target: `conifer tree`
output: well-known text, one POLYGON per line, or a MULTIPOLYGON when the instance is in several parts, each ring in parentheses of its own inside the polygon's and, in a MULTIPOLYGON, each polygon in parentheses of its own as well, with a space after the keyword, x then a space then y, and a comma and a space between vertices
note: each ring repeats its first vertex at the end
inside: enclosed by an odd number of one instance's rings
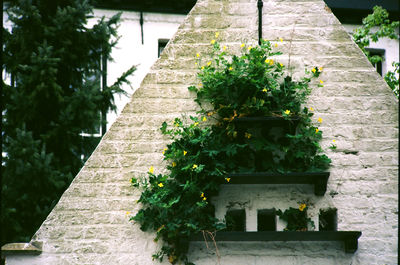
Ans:
POLYGON ((3 83, 3 112, 2 146, 3 152, 2 179, 1 243, 21 241, 28 241, 43 221, 99 141, 99 137, 83 137, 82 132, 94 133, 105 119, 100 115, 115 109, 114 97, 115 93, 123 93, 121 85, 128 82, 127 77, 134 72, 135 67, 130 68, 111 86, 102 86, 100 81, 105 72, 104 62, 111 60, 110 53, 118 38, 117 31, 120 14, 116 15, 109 19, 100 19, 93 27, 88 27, 87 23, 92 13, 92 7, 88 1, 68 0, 20 0, 9 3, 6 11, 12 26, 11 30, 3 28, 3 68, 12 82, 3 83))

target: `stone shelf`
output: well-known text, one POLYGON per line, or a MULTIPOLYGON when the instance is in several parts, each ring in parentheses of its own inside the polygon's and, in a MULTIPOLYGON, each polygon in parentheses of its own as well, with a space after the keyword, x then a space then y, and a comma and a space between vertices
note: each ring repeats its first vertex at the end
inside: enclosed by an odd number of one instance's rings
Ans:
MULTIPOLYGON (((359 231, 289 231, 273 231, 251 232, 244 232, 223 231, 215 233, 215 241, 235 241, 246 242, 269 241, 339 241, 344 243, 346 253, 352 253, 356 252, 358 245, 358 238, 363 234, 359 231)), ((191 237, 190 241, 204 241, 205 239, 202 233, 192 237, 191 237)), ((206 240, 211 240, 208 235, 206 240)))
POLYGON ((22 254, 27 255, 38 255, 42 253, 42 243, 40 242, 34 242, 30 243, 9 243, 2 246, 1 249, 2 255, 18 255, 22 254))
POLYGON ((319 196, 323 196, 325 194, 327 187, 327 183, 330 173, 328 172, 301 172, 283 173, 261 172, 255 172, 251 173, 231 173, 226 177, 230 178, 229 184, 314 184, 314 191, 315 195, 319 196))

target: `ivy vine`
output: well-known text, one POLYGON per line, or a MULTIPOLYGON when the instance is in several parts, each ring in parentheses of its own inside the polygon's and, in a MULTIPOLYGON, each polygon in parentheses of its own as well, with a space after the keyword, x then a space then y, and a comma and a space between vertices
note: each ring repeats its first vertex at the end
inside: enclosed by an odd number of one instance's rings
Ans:
MULTIPOLYGON (((298 81, 285 74, 285 66, 274 59, 281 52, 275 52, 270 42, 264 41, 258 46, 241 45, 241 55, 229 55, 226 46, 221 46, 217 41, 211 40, 212 50, 210 60, 204 60, 205 56, 196 54, 199 71, 198 77, 201 82, 196 86, 190 86, 189 90, 196 94, 196 102, 202 107, 197 117, 191 116, 187 119, 177 117, 172 124, 162 123, 161 132, 170 137, 171 141, 164 150, 164 160, 168 161, 168 174, 155 174, 153 166, 145 178, 132 178, 132 184, 143 189, 139 202, 143 206, 131 220, 141 225, 142 231, 152 231, 156 233, 155 241, 162 240, 162 248, 152 257, 161 261, 166 255, 171 264, 182 263, 188 265, 192 264, 186 255, 190 236, 205 231, 212 232, 227 228, 225 222, 216 218, 214 206, 209 202, 211 197, 217 194, 222 183, 229 184, 228 172, 253 172, 257 171, 286 172, 321 171, 329 167, 330 159, 322 153, 319 142, 323 134, 312 121, 313 109, 304 107, 305 101, 311 90, 310 86, 311 80, 319 77, 322 68, 315 67, 305 72, 305 76, 298 81), (298 121, 296 131, 284 131, 281 137, 275 137, 271 134, 265 135, 265 131, 258 126, 244 125, 236 122, 244 117, 261 117, 259 116, 298 121)), ((317 84, 323 87, 321 79, 317 84)))

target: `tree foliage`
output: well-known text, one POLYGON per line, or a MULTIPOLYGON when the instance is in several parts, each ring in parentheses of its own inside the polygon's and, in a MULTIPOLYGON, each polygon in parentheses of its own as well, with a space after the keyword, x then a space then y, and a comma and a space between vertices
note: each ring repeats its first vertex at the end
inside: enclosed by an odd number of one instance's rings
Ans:
POLYGON ((3 68, 10 77, 12 82, 3 83, 3 119, 2 148, 5 155, 2 167, 3 180, 2 235, 1 242, 29 240, 81 167, 99 141, 99 137, 82 137, 82 132, 93 132, 100 126, 101 112, 116 109, 114 98, 115 93, 123 93, 121 85, 128 82, 127 78, 136 68, 131 68, 120 77, 114 85, 100 88, 100 80, 103 73, 102 61, 110 60, 110 53, 117 40, 117 29, 120 13, 109 19, 101 19, 92 27, 87 26, 88 19, 91 18, 92 7, 88 1, 60 0, 21 0, 10 3, 6 10, 11 26, 11 30, 3 28, 4 43, 3 68))
MULTIPOLYGON (((367 48, 371 42, 376 42, 382 38, 387 38, 397 40, 400 38, 398 33, 399 27, 399 21, 390 21, 389 17, 389 13, 383 8, 379 6, 375 6, 373 9, 373 13, 364 18, 362 22, 362 26, 354 30, 353 39, 363 52, 368 58, 370 62, 374 65, 378 63, 383 61, 383 57, 379 55, 371 55, 367 48)), ((398 98, 399 96, 399 62, 392 62, 392 66, 394 67, 394 71, 388 71, 384 77, 385 80, 389 86, 393 91, 398 98)))

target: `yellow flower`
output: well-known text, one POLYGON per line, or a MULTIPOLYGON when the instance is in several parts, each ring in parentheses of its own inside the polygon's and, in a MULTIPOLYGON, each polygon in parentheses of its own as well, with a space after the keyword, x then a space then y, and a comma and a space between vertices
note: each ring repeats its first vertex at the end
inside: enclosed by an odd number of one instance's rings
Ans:
POLYGON ((301 211, 303 211, 305 209, 307 205, 303 203, 304 204, 300 204, 299 209, 301 211))
POLYGON ((205 67, 203 66, 202 65, 201 70, 204 70, 205 67))
POLYGON ((331 141, 334 143, 336 143, 336 140, 334 139, 331 141))
POLYGON ((311 106, 309 109, 310 111, 314 111, 314 110, 311 106))
POLYGON ((207 119, 208 118, 204 117, 202 119, 203 122, 207 121, 207 119))
POLYGON ((192 167, 192 169, 196 169, 198 167, 195 163, 192 167))
POLYGON ((290 113, 290 110, 285 110, 284 114, 285 113, 287 115, 291 114, 290 113))
POLYGON ((183 153, 184 157, 187 153, 187 151, 184 150, 183 153))
POLYGON ((265 88, 262 90, 262 92, 267 93, 268 90, 265 88))
POLYGON ((213 112, 209 112, 208 111, 207 116, 211 116, 215 113, 213 112))
POLYGON ((266 59, 265 62, 265 63, 269 63, 270 61, 270 59, 266 59))
POLYGON ((130 215, 132 213, 128 211, 127 210, 126 215, 130 215))
POLYGON ((281 63, 278 64, 282 67, 283 67, 283 64, 281 63))
POLYGON ((215 40, 211 40, 210 44, 211 42, 211 44, 215 44, 215 40))
POLYGON ((208 199, 205 197, 203 197, 203 201, 206 201, 208 199))
POLYGON ((231 71, 234 69, 231 67, 229 67, 228 70, 231 71))
POLYGON ((220 33, 218 32, 215 33, 215 38, 218 38, 220 33))
POLYGON ((223 46, 223 50, 224 52, 227 48, 227 46, 223 46))
POLYGON ((279 38, 280 42, 283 42, 283 39, 281 38, 279 38))
POLYGON ((197 126, 199 123, 200 122, 196 122, 195 121, 194 126, 197 126))
POLYGON ((158 185, 160 188, 164 187, 163 183, 159 183, 158 185))
POLYGON ((195 61, 195 65, 198 65, 197 61, 196 63, 195 61))
POLYGON ((323 80, 320 80, 320 84, 323 84, 324 83, 323 80))
POLYGON ((276 47, 278 47, 278 44, 276 43, 273 45, 276 47))
POLYGON ((243 48, 245 45, 243 42, 240 47, 243 48))
POLYGON ((319 131, 319 129, 317 127, 315 130, 315 133, 318 133, 319 131))
POLYGON ((231 178, 225 178, 225 180, 229 183, 231 178))
POLYGON ((203 84, 201 83, 198 84, 199 87, 203 87, 203 84))
POLYGON ((318 67, 318 70, 321 72, 323 69, 323 67, 318 67))
POLYGON ((210 66, 212 62, 210 61, 208 61, 207 64, 207 66, 210 66))
POLYGON ((245 138, 246 138, 250 139, 252 135, 251 134, 246 132, 245 134, 245 138))
POLYGON ((172 167, 175 167, 176 166, 176 162, 172 162, 172 167))
POLYGON ((251 46, 249 46, 248 48, 249 52, 253 47, 251 46))
POLYGON ((165 147, 162 153, 163 154, 165 154, 165 151, 169 150, 166 148, 165 147))
POLYGON ((153 174, 154 172, 154 168, 152 165, 149 170, 149 173, 153 174))
POLYGON ((200 196, 202 199, 204 197, 204 193, 202 192, 200 196))
POLYGON ((318 119, 319 124, 320 122, 321 124, 323 120, 320 116, 318 119))
POLYGON ((271 65, 273 65, 274 61, 272 58, 269 63, 271 65))
POLYGON ((200 54, 198 53, 196 53, 196 57, 199 58, 200 56, 200 54))
POLYGON ((311 71, 314 73, 316 72, 316 69, 314 68, 313 67, 311 71))

